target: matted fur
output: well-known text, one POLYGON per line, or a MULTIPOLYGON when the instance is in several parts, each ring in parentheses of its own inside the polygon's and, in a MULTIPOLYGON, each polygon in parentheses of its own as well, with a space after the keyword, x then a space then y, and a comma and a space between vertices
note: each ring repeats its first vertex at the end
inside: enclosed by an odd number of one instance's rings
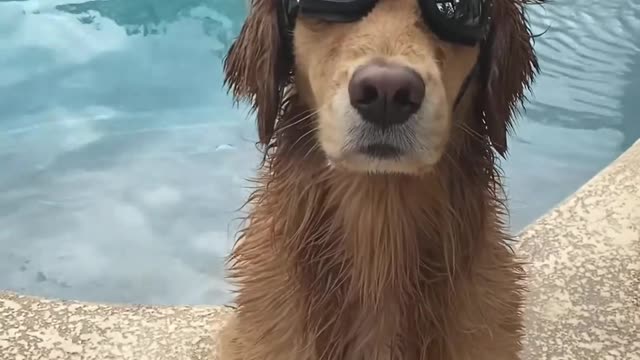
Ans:
POLYGON ((476 54, 480 62, 479 72, 456 111, 451 115, 453 124, 443 156, 431 170, 418 174, 375 174, 340 171, 329 165, 317 139, 314 105, 306 87, 317 79, 305 76, 304 68, 292 69, 276 25, 276 0, 255 0, 239 38, 231 48, 225 64, 226 77, 237 99, 250 99, 257 110, 260 139, 265 146, 265 160, 248 203, 253 207, 230 259, 230 277, 237 286, 236 313, 223 332, 221 343, 221 360, 517 360, 523 330, 521 316, 524 271, 509 247, 502 219, 505 211, 499 174, 491 146, 504 155, 510 121, 538 67, 523 9, 524 0, 495 0, 492 38, 476 54))

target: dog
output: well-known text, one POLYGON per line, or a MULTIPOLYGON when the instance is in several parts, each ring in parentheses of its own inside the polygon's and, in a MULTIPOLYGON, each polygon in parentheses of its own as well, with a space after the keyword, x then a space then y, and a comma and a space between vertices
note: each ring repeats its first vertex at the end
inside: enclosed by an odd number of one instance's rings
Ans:
POLYGON ((235 312, 222 331, 219 350, 221 360, 504 360, 519 359, 523 334, 522 306, 525 290, 523 265, 511 248, 504 219, 507 213, 498 159, 507 155, 507 138, 516 116, 521 110, 539 67, 524 7, 534 0, 450 1, 448 9, 434 0, 253 0, 242 28, 224 60, 225 83, 236 101, 248 101, 256 114, 259 140, 264 156, 249 200, 250 212, 228 259, 228 279, 235 284, 235 312), (462 22, 450 15, 476 10, 462 22))

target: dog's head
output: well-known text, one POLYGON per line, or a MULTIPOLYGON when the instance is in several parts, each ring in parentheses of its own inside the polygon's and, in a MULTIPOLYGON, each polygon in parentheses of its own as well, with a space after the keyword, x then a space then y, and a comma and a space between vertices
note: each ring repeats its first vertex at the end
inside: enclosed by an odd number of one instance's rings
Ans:
POLYGON ((523 6, 532 0, 450 0, 459 12, 452 12, 440 6, 436 0, 307 0, 308 9, 301 7, 294 16, 282 5, 299 0, 252 0, 250 11, 239 36, 230 49, 225 62, 226 80, 237 100, 248 99, 256 109, 261 143, 268 144, 272 139, 286 88, 292 85, 310 116, 301 116, 313 130, 314 140, 332 165, 353 171, 419 173, 429 170, 439 161, 448 145, 455 125, 467 127, 466 133, 481 142, 488 138, 498 152, 504 156, 507 149, 507 132, 515 112, 538 67, 523 6), (461 94, 469 98, 462 110, 457 107, 461 94), (447 16, 454 18, 460 13, 465 19, 447 22, 447 16), (465 29, 463 23, 478 27, 465 29), (291 35, 283 23, 290 24, 291 35), (462 113, 462 121, 455 115, 462 113))

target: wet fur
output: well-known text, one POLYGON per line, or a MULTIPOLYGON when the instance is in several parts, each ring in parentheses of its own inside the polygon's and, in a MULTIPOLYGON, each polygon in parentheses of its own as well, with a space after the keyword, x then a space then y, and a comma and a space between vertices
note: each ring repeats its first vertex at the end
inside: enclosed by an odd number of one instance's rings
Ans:
POLYGON ((221 340, 221 360, 517 360, 523 329, 521 317, 524 274, 521 265, 510 249, 502 220, 505 210, 499 172, 492 146, 500 155, 507 151, 506 139, 511 120, 538 68, 528 27, 522 12, 523 0, 495 0, 493 35, 479 53, 480 66, 478 75, 452 118, 453 126, 443 157, 432 170, 419 175, 340 172, 328 165, 315 136, 314 111, 304 91, 300 91, 301 80, 290 77, 293 64, 278 34, 274 0, 253 0, 251 13, 224 63, 228 83, 238 100, 250 100, 256 109, 260 139, 265 148, 265 158, 250 199, 251 213, 230 258, 229 278, 237 285, 236 313, 226 327, 221 340))

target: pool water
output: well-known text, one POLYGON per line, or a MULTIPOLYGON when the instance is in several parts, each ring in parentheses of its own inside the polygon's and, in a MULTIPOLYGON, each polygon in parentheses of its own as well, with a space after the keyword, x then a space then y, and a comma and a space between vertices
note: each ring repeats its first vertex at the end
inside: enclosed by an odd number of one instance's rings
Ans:
MULTIPOLYGON (((230 300, 229 289, 223 278, 224 259, 231 246, 241 213, 237 211, 248 194, 246 179, 256 170, 259 155, 254 144, 257 130, 245 107, 235 108, 222 85, 221 60, 245 17, 244 0, 108 0, 71 3, 67 0, 0 1, 0 288, 45 296, 107 302, 161 304, 218 304, 230 300)), ((534 87, 534 93, 511 141, 511 157, 504 163, 511 208, 511 229, 517 232, 566 197, 632 144, 640 135, 638 116, 640 93, 640 3, 634 0, 589 1, 573 0, 530 8, 535 32, 549 31, 536 42, 543 72, 534 87)))

